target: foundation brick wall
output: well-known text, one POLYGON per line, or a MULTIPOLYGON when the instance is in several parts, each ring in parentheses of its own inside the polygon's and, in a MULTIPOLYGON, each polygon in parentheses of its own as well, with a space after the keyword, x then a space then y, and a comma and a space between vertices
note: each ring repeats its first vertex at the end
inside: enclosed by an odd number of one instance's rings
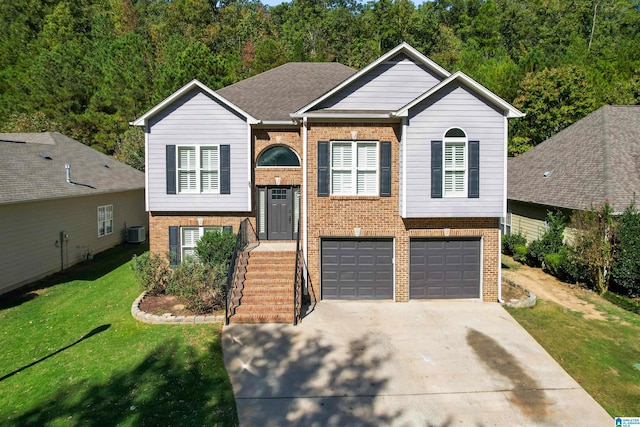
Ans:
POLYGON ((251 213, 241 213, 237 215, 230 215, 226 213, 218 215, 207 212, 200 213, 168 212, 157 213, 151 212, 149 215, 149 230, 150 254, 159 254, 165 256, 169 250, 169 226, 199 226, 198 219, 202 218, 203 226, 232 226, 234 233, 237 233, 241 222, 246 218, 249 217, 255 230, 255 215, 251 213))
POLYGON ((399 216, 399 155, 398 124, 385 125, 364 123, 355 124, 311 123, 308 135, 309 144, 308 149, 308 266, 311 283, 317 295, 321 295, 320 280, 320 238, 325 237, 356 237, 354 228, 360 228, 360 237, 380 237, 395 238, 395 301, 409 301, 409 242, 412 237, 445 237, 445 228, 449 228, 450 237, 475 237, 482 238, 483 261, 482 284, 482 300, 496 302, 498 298, 498 276, 499 218, 434 218, 404 219, 399 216), (364 196, 339 196, 317 197, 317 141, 352 140, 352 131, 357 131, 357 140, 392 141, 392 197, 364 196))

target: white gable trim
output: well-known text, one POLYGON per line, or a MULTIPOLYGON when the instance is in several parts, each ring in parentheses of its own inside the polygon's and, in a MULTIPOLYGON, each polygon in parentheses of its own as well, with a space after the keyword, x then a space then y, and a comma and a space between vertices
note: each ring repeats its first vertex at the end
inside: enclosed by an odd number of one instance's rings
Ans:
POLYGON ((523 117, 526 115, 514 107, 462 72, 458 71, 429 90, 422 95, 400 109, 394 114, 398 116, 407 116, 410 109, 436 93, 440 90, 456 81, 460 82, 480 96, 491 104, 497 107, 504 112, 507 118, 516 118, 523 117))
POLYGON ((134 121, 129 123, 130 125, 137 126, 145 126, 150 118, 163 110, 192 89, 198 88, 218 101, 247 119, 248 124, 256 124, 261 122, 252 116, 212 90, 202 83, 195 79, 194 79, 165 99, 150 110, 134 121))
POLYGON ((412 47, 408 44, 403 42, 399 45, 376 60, 343 82, 312 102, 291 115, 293 117, 303 117, 307 111, 322 102, 360 78, 379 65, 388 61, 396 55, 401 52, 406 54, 425 66, 437 74, 444 78, 450 77, 450 73, 412 47))

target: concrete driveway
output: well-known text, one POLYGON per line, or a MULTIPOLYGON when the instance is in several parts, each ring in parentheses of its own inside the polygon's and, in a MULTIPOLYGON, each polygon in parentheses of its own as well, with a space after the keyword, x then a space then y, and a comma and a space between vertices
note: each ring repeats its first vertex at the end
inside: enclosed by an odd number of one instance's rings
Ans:
POLYGON ((225 364, 233 386, 241 426, 356 426, 360 425, 427 426, 570 426, 614 426, 613 420, 544 350, 499 304, 474 301, 431 301, 403 303, 377 302, 331 302, 323 301, 298 325, 231 325, 223 329, 223 345, 225 364))

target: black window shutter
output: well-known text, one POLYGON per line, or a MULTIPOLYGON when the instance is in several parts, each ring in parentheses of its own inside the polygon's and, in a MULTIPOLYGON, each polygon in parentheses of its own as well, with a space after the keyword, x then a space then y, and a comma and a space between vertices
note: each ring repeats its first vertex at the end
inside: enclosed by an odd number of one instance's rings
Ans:
POLYGON ((329 141, 319 141, 318 144, 317 186, 318 185, 317 195, 320 197, 325 197, 329 196, 329 141))
POLYGON ((442 161, 443 149, 441 140, 431 140, 431 198, 442 198, 442 161))
POLYGON ((223 232, 233 232, 233 230, 232 226, 223 226, 222 228, 223 232))
POLYGON ((380 143, 380 197, 390 197, 391 195, 391 142, 385 141, 380 143))
POLYGON ((479 141, 469 141, 469 155, 468 166, 469 170, 468 191, 468 198, 479 198, 479 141))
POLYGON ((220 148, 220 194, 230 194, 230 145, 221 145, 220 148))
POLYGON ((176 194, 176 145, 167 145, 166 148, 166 194, 176 194))
POLYGON ((171 267, 175 267, 180 261, 180 249, 179 226, 169 226, 169 251, 170 263, 171 267))

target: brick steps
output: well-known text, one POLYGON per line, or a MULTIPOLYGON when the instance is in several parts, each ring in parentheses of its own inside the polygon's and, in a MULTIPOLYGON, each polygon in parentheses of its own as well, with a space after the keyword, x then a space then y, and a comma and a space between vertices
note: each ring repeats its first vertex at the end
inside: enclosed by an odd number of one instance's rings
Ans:
POLYGON ((246 272, 241 290, 236 290, 232 296, 232 300, 236 305, 235 314, 229 318, 231 323, 293 323, 293 285, 296 255, 294 251, 258 251, 254 250, 249 253, 246 265, 246 272))

